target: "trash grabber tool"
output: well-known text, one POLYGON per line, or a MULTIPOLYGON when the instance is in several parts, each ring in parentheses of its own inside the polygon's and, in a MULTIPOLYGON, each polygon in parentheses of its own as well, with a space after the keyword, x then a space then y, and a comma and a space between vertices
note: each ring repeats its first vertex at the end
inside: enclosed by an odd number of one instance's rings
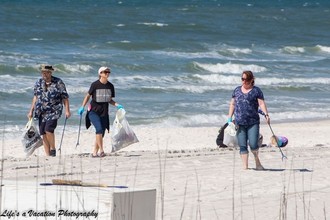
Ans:
POLYGON ((61 151, 61 148, 64 135, 66 124, 68 118, 66 117, 65 116, 65 121, 64 122, 62 134, 60 144, 58 151, 61 151))
POLYGON ((284 158, 287 159, 287 158, 284 154, 281 148, 278 143, 279 143, 277 136, 275 135, 272 128, 270 124, 268 124, 271 131, 273 135, 273 137, 274 137, 276 141, 276 145, 279 149, 281 153, 282 157, 282 162, 284 158))
MULTIPOLYGON (((274 138, 275 138, 276 142, 276 145, 279 149, 281 153, 282 157, 282 162, 284 158, 287 159, 287 158, 284 154, 278 143, 279 143, 277 136, 275 135, 271 126, 270 123, 268 124, 270 129, 272 133, 274 138)), ((261 110, 259 108, 258 113, 260 113, 262 115, 266 118, 266 114, 261 110)))
POLYGON ((82 120, 82 113, 80 116, 79 128, 78 131, 78 136, 76 146, 76 149, 79 144, 80 133, 82 120))

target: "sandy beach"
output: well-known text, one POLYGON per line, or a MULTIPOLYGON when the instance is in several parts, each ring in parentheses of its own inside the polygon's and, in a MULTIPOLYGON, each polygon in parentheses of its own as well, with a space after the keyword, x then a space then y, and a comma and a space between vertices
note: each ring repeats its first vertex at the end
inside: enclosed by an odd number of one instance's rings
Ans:
MULTIPOLYGON (((156 219, 306 219, 326 219, 330 214, 330 179, 329 175, 330 139, 327 135, 330 131, 330 120, 271 124, 276 135, 285 135, 289 140, 289 144, 282 149, 287 158, 282 161, 281 152, 275 147, 264 147, 260 149, 260 158, 265 170, 256 172, 252 154, 250 157, 248 170, 243 170, 238 150, 230 148, 217 148, 215 141, 219 128, 215 127, 169 128, 133 127, 139 142, 111 155, 110 133, 105 136, 105 148, 107 156, 103 158, 91 158, 90 155, 94 140, 93 130, 82 130, 79 144, 76 148, 77 132, 66 132, 63 139, 62 149, 56 157, 45 157, 42 146, 31 156, 26 159, 19 139, 2 140, 2 170, 1 205, 2 219, 9 219, 8 210, 20 213, 11 219, 18 219, 28 203, 31 210, 55 211, 57 203, 53 193, 45 193, 55 189, 57 196, 61 195, 65 201, 75 198, 91 198, 97 203, 84 203, 83 210, 98 212, 98 217, 90 216, 89 219, 109 219, 110 204, 107 198, 113 189, 97 187, 77 187, 39 186, 43 182, 50 182, 54 179, 81 180, 87 182, 94 182, 117 186, 126 186, 130 189, 156 189, 156 219), (27 192, 39 192, 38 196, 31 196, 26 204, 27 192), (45 201, 54 205, 45 207, 45 201)), ((261 132, 264 137, 263 144, 268 144, 271 132, 267 124, 261 123, 261 132)), ((68 210, 77 211, 78 206, 63 202, 68 210)), ((58 128, 55 141, 60 141, 62 131, 58 128)))

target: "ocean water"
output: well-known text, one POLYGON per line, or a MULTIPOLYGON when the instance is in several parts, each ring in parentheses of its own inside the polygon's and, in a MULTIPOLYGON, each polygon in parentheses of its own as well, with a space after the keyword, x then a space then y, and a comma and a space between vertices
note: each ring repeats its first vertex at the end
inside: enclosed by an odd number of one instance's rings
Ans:
MULTIPOLYGON (((9 132, 21 130, 27 121, 27 114, 32 100, 34 83, 40 76, 38 69, 40 63, 54 64, 56 70, 53 75, 63 79, 69 91, 72 116, 68 121, 69 129, 76 129, 79 123, 77 112, 90 85, 97 77, 97 69, 101 66, 110 66, 112 70, 110 81, 116 86, 116 101, 125 107, 129 124, 137 126, 172 127, 207 126, 220 126, 225 123, 229 103, 233 89, 240 84, 240 76, 243 70, 252 70, 256 78, 256 85, 262 89, 273 122, 330 119, 330 4, 329 0, 315 1, 224 1, 216 0, 148 1, 144 0, 128 1, 93 0, 41 1, 19 1, 1 0, 0 5, 0 119, 1 128, 9 132)), ((113 120, 116 109, 111 107, 111 117, 113 120)))

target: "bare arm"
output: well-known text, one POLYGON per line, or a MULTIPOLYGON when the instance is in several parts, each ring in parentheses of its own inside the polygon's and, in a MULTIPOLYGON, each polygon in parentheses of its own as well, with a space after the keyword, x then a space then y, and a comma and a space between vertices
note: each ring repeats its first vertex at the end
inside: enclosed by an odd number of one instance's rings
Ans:
POLYGON ((85 106, 89 100, 91 96, 91 95, 87 93, 83 100, 82 105, 82 107, 86 107, 85 106))
POLYGON ((114 106, 118 106, 119 104, 112 99, 111 100, 109 103, 114 106))
POLYGON ((66 118, 69 118, 71 115, 69 103, 69 99, 65 99, 64 98, 63 103, 65 107, 65 112, 66 118))
POLYGON ((29 119, 32 118, 35 105, 37 98, 35 95, 32 100, 31 106, 29 112, 27 116, 29 119))
POLYGON ((84 98, 81 106, 78 110, 78 113, 81 117, 83 113, 84 112, 84 108, 87 103, 89 100, 91 96, 89 93, 87 93, 84 98))
POLYGON ((270 116, 269 118, 267 107, 265 101, 262 99, 258 99, 258 103, 260 108, 265 114, 266 120, 269 125, 270 123, 270 116))
POLYGON ((235 105, 235 101, 233 97, 230 102, 228 116, 228 120, 232 120, 231 119, 234 113, 235 105))

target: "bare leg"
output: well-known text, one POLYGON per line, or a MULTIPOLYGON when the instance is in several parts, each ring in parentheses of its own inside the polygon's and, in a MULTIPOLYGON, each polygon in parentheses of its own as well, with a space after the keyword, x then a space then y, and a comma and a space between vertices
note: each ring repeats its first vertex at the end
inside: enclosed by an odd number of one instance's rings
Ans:
POLYGON ((43 141, 44 149, 46 156, 50 156, 50 147, 49 142, 47 138, 47 136, 45 133, 43 136, 43 141))
POLYGON ((55 137, 54 133, 46 132, 46 135, 48 142, 50 150, 55 150, 55 137))
POLYGON ((98 152, 98 151, 103 152, 103 139, 102 134, 96 134, 95 146, 94 148, 93 155, 96 156, 98 152))
POLYGON ((55 148, 55 137, 54 133, 46 132, 47 133, 43 136, 45 141, 44 140, 44 146, 46 155, 49 156, 50 156, 50 152, 53 150, 57 150, 55 148), (46 140, 47 143, 45 143, 46 140))
POLYGON ((248 169, 248 153, 244 154, 241 154, 241 157, 243 165, 243 169, 246 169, 244 170, 248 169))
POLYGON ((251 152, 253 153, 255 160, 256 166, 256 170, 263 170, 264 168, 261 164, 258 154, 258 150, 254 151, 251 152))

